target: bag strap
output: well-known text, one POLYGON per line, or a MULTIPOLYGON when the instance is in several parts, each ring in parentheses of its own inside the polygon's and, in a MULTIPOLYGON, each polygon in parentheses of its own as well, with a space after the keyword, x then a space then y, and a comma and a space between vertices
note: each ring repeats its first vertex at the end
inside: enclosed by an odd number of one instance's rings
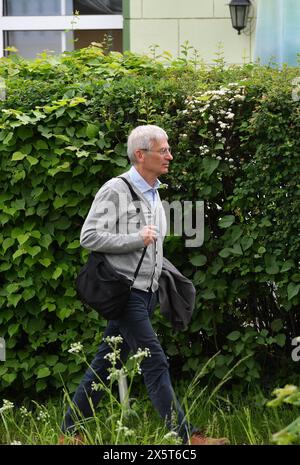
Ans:
MULTIPOLYGON (((117 177, 121 179, 125 182, 129 189, 132 196, 133 201, 139 201, 140 199, 136 193, 133 189, 131 185, 128 180, 124 177, 120 176, 117 177)), ((144 258, 146 252, 147 246, 145 246, 143 250, 142 255, 140 259, 134 274, 133 278, 133 282, 134 282, 138 274, 144 258)))
POLYGON ((131 185, 128 180, 124 177, 120 176, 117 177, 121 179, 125 182, 129 189, 131 193, 133 201, 139 201, 140 199, 136 193, 133 189, 131 185))
POLYGON ((138 274, 144 258, 146 251, 147 247, 148 246, 144 247, 141 258, 140 259, 137 267, 134 274, 133 281, 134 282, 138 274))

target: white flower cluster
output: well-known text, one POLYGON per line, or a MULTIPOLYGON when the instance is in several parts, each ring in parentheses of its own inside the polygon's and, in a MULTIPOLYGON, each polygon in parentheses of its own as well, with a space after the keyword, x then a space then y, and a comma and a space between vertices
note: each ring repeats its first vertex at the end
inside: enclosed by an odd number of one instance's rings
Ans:
POLYGON ((110 372, 110 373, 107 378, 109 380, 112 382, 117 381, 119 381, 119 379, 127 374, 127 369, 124 367, 120 369, 113 368, 109 370, 110 372))
POLYGON ((113 366, 115 366, 120 357, 120 350, 116 349, 114 351, 109 353, 104 356, 104 359, 108 360, 111 364, 113 366))
POLYGON ((150 349, 148 348, 143 348, 145 349, 138 348, 136 354, 132 355, 130 358, 133 360, 141 361, 143 358, 147 357, 151 357, 150 349))
POLYGON ((180 135, 183 143, 190 138, 189 130, 192 133, 200 127, 202 131, 197 133, 200 135, 206 125, 207 127, 206 136, 211 143, 211 147, 204 145, 199 146, 200 155, 204 156, 210 153, 213 158, 220 160, 228 161, 230 165, 234 162, 233 158, 228 157, 230 149, 228 138, 231 134, 231 130, 233 126, 237 108, 245 99, 245 87, 237 83, 229 83, 227 87, 222 87, 217 90, 211 90, 204 92, 198 92, 185 100, 186 108, 180 113, 189 118, 187 125, 188 131, 180 135), (224 150, 225 158, 215 154, 217 144, 220 147, 216 150, 224 150))
POLYGON ((123 370, 119 370, 115 367, 117 363, 120 359, 121 350, 117 348, 119 346, 118 345, 122 344, 123 340, 122 336, 108 336, 103 340, 111 347, 112 351, 104 356, 104 359, 108 360, 111 364, 113 366, 107 370, 111 373, 106 378, 112 382, 119 379, 120 373, 123 370))
POLYGON ((122 343, 123 341, 123 340, 122 336, 108 336, 103 340, 110 346, 115 346, 122 343))
MULTIPOLYGON (((117 381, 123 376, 127 376, 128 372, 125 366, 117 370, 117 363, 121 364, 120 353, 121 355, 121 350, 117 348, 118 344, 123 343, 123 338, 120 336, 112 336, 104 339, 112 349, 111 352, 108 353, 103 357, 110 362, 111 366, 112 367, 108 368, 109 374, 106 379, 112 382, 117 381)), ((140 365, 141 361, 146 357, 150 357, 151 355, 150 350, 147 348, 142 349, 138 347, 137 353, 131 356, 130 359, 135 362, 135 368, 140 375, 141 371, 140 365)), ((94 391, 98 389, 96 385, 91 387, 94 391)))
POLYGON ((15 440, 11 442, 10 445, 22 445, 22 442, 20 441, 15 440))
POLYGON ((163 439, 168 439, 177 438, 179 437, 177 432, 174 431, 170 431, 168 432, 164 435, 163 439))
POLYGON ((103 387, 101 383, 96 383, 94 380, 91 384, 91 390, 94 391, 99 391, 103 389, 103 387))
POLYGON ((0 413, 4 412, 6 410, 11 409, 15 406, 14 405, 11 401, 4 399, 3 400, 3 405, 0 409, 0 413))
POLYGON ((199 149, 201 153, 201 155, 205 155, 210 152, 210 150, 207 145, 203 144, 205 145, 200 146, 199 149))
POLYGON ((38 421, 42 421, 46 423, 50 418, 50 413, 45 410, 40 410, 38 414, 37 419, 38 421))
POLYGON ((83 344, 82 346, 81 342, 76 342, 78 343, 72 343, 70 349, 67 351, 70 353, 80 353, 83 349, 83 344))
POLYGON ((151 357, 150 349, 148 348, 143 348, 145 349, 138 348, 137 352, 129 358, 131 359, 129 360, 133 360, 136 364, 137 371, 140 375, 141 373, 141 369, 140 365, 143 359, 147 357, 151 357))
POLYGON ((170 431, 166 433, 162 439, 162 443, 166 443, 163 441, 170 441, 172 445, 173 444, 182 444, 182 440, 176 431, 170 431))
POLYGON ((131 436, 135 434, 134 431, 123 425, 121 421, 119 420, 117 420, 117 425, 116 429, 117 433, 121 433, 125 435, 123 436, 131 436))
POLYGON ((28 409, 24 406, 23 405, 20 409, 20 411, 21 417, 25 418, 31 416, 31 412, 27 410, 28 409))
POLYGON ((162 190, 163 189, 167 189, 168 188, 168 184, 164 183, 162 183, 158 186, 159 187, 157 188, 162 190))

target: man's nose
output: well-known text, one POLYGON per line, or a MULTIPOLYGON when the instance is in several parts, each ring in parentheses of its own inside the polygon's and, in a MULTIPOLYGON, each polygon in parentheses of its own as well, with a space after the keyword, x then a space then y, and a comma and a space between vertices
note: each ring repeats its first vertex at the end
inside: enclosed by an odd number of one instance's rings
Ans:
POLYGON ((166 157, 168 160, 172 160, 173 158, 172 154, 169 152, 167 152, 166 157))

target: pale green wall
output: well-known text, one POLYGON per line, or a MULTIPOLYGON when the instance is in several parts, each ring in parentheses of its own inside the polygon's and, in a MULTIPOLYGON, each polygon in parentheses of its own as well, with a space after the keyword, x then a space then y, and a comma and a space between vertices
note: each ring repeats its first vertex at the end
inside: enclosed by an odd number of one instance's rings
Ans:
POLYGON ((252 14, 251 24, 240 35, 232 28, 228 4, 230 0, 123 0, 124 28, 124 49, 140 53, 150 53, 149 48, 156 44, 160 46, 160 51, 169 51, 175 56, 179 55, 181 45, 186 41, 198 50, 202 58, 208 63, 212 62, 218 49, 218 44, 222 42, 226 63, 241 63, 245 61, 251 61, 253 57, 255 30, 256 1, 252 0, 253 6, 251 10, 252 14))

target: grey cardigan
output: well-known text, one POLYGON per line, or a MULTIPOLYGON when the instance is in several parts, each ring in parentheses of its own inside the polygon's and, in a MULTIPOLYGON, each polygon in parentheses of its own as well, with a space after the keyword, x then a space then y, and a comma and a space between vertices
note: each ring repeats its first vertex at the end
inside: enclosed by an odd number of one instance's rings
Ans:
POLYGON ((132 279, 144 247, 144 243, 139 231, 147 224, 155 224, 158 232, 157 241, 147 247, 145 256, 133 287, 145 291, 149 290, 156 291, 158 287, 158 280, 162 270, 163 250, 163 242, 167 229, 165 213, 159 195, 155 210, 151 209, 151 205, 141 192, 131 182, 128 172, 121 175, 130 182, 133 189, 141 200, 138 206, 133 203, 131 194, 129 189, 122 179, 113 178, 104 184, 97 193, 81 230, 80 241, 81 246, 91 251, 104 252, 111 265, 121 273, 132 279))

